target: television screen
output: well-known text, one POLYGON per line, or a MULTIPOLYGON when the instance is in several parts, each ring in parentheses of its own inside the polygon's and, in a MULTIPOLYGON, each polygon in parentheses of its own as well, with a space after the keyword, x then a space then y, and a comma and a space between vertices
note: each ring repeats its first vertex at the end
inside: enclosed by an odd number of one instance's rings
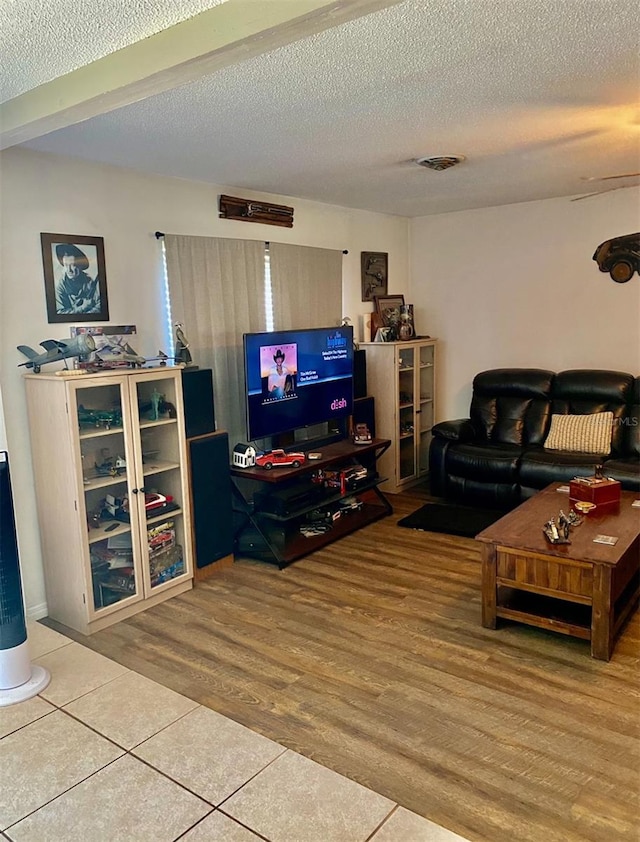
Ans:
POLYGON ((247 433, 249 441, 348 416, 353 412, 353 328, 349 326, 248 334, 244 334, 244 354, 247 412, 247 433))

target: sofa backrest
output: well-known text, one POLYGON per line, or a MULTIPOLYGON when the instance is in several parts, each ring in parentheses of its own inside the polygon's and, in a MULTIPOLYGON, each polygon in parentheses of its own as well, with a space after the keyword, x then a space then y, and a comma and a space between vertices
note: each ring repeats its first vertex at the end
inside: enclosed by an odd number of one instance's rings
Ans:
POLYGON ((627 442, 625 441, 628 427, 624 421, 628 416, 629 408, 632 402, 634 383, 634 377, 628 373, 606 370, 581 369, 558 372, 553 379, 551 390, 551 414, 560 414, 584 415, 599 412, 612 411, 614 416, 612 439, 612 456, 619 456, 625 453, 627 442))
POLYGON ((624 452, 626 456, 634 456, 640 460, 640 377, 634 379, 627 415, 623 420, 624 452))
POLYGON ((546 370, 525 368, 505 368, 480 372, 474 379, 470 415, 477 441, 491 443, 523 445, 543 444, 549 424, 551 401, 551 389, 554 373, 546 370))

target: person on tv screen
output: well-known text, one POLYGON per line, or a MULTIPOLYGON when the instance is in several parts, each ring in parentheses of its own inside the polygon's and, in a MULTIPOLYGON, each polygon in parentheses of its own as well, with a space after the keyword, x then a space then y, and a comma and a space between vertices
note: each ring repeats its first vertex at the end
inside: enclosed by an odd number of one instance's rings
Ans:
POLYGON ((274 364, 268 376, 268 392, 270 397, 275 398, 283 398, 291 389, 291 383, 290 372, 288 368, 284 363, 286 355, 279 348, 273 356, 274 364))

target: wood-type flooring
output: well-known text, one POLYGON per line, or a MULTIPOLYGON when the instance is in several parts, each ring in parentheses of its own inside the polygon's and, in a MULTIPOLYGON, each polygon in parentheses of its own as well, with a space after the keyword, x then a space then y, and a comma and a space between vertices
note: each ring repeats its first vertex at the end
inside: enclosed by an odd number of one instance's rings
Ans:
POLYGON ((423 503, 426 495, 418 491, 390 496, 395 513, 284 569, 244 559, 188 592, 87 638, 59 627, 87 646, 372 789, 471 840, 505 842, 636 842, 640 837, 640 618, 636 611, 619 638, 610 663, 591 659, 587 642, 505 621, 494 631, 481 627, 480 548, 473 540, 400 528, 395 523, 423 503))

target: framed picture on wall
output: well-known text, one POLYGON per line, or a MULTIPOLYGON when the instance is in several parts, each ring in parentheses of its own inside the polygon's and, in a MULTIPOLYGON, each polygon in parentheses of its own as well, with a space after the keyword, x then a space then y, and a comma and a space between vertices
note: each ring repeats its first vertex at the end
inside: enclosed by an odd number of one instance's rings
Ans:
POLYGON ((388 282, 388 253, 368 252, 361 252, 361 265, 362 301, 373 301, 376 296, 387 294, 388 282))
POLYGON ((103 238, 80 235, 41 233, 41 242, 48 323, 64 323, 108 321, 109 315, 103 238))

